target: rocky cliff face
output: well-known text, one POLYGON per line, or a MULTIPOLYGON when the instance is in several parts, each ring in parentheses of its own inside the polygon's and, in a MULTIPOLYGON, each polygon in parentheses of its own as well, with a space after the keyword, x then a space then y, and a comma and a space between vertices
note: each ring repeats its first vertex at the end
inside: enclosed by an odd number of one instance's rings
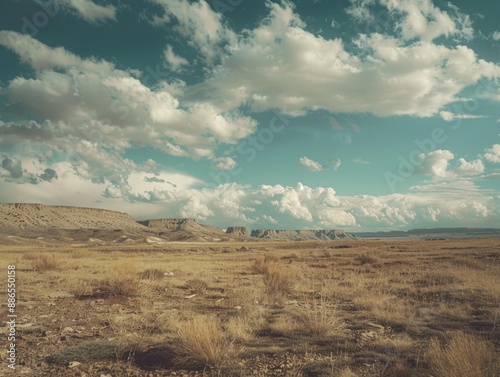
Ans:
POLYGON ((349 239, 354 238, 341 230, 279 230, 269 229, 265 230, 261 229, 251 231, 251 237, 271 239, 305 240, 326 240, 349 239))
POLYGON ((239 227, 231 226, 226 229, 226 233, 238 237, 248 237, 248 235, 249 235, 246 227, 239 227))
POLYGON ((40 204, 18 203, 11 203, 9 204, 0 204, 0 231, 13 232, 20 230, 41 229, 100 229, 104 228, 113 229, 139 229, 143 227, 134 220, 131 216, 126 213, 101 209, 66 206, 49 206, 40 204))
POLYGON ((197 224, 195 218, 168 218, 164 219, 156 219, 141 221, 138 223, 151 228, 160 229, 167 229, 172 230, 177 229, 184 226, 196 226, 197 224))

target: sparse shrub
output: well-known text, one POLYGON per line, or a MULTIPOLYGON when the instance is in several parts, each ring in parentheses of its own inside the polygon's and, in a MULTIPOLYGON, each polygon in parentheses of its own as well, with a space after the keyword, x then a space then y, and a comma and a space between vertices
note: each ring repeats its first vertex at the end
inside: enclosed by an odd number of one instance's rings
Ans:
POLYGON ((234 317, 229 319, 226 325, 228 333, 234 338, 240 340, 248 340, 253 338, 256 333, 265 323, 265 311, 263 307, 255 305, 244 306, 234 317))
POLYGON ((259 257, 255 260, 253 266, 252 264, 252 269, 255 273, 260 274, 266 274, 268 271, 270 266, 276 263, 280 260, 275 256, 270 254, 267 254, 263 257, 259 257))
POLYGON ((345 323, 341 320, 334 307, 329 307, 327 302, 322 298, 318 300, 314 300, 301 310, 297 315, 297 319, 301 324, 305 331, 314 336, 329 335, 336 332, 340 332, 345 327, 345 323))
POLYGON ((181 325, 178 331, 178 336, 181 347, 186 356, 186 361, 191 362, 200 362, 207 366, 217 369, 221 368, 235 358, 237 353, 232 340, 230 340, 223 330, 219 322, 215 317, 205 316, 199 316, 188 322, 181 325))
POLYGON ((38 253, 28 252, 30 253, 24 253, 23 255, 23 259, 26 260, 30 260, 32 261, 36 259, 39 255, 38 253))
POLYGON ((60 263, 54 254, 47 255, 45 254, 39 254, 32 262, 32 266, 33 270, 40 271, 44 271, 55 270, 59 268, 60 267, 60 263))
POLYGON ((265 262, 265 258, 263 257, 258 257, 254 262, 253 266, 252 264, 252 269, 255 273, 259 274, 263 274, 266 272, 268 268, 268 264, 265 262))
POLYGON ((448 344, 444 346, 435 338, 431 340, 426 356, 431 366, 431 370, 435 373, 436 377, 496 377, 500 371, 500 362, 498 356, 493 348, 485 341, 463 332, 456 332, 452 337, 448 344))
MULTIPOLYGON (((338 376, 341 377, 358 377, 358 375, 352 371, 348 366, 347 368, 343 369, 338 376)), ((332 376, 333 377, 333 373, 332 376)))
POLYGON ((186 287, 193 292, 199 294, 205 292, 208 287, 208 283, 205 280, 196 278, 198 279, 192 279, 186 282, 186 287))
POLYGON ((280 294, 289 294, 293 292, 295 285, 295 278, 290 270, 279 265, 273 263, 268 266, 267 270, 264 274, 263 279, 265 287, 267 293, 271 295, 280 294))
POLYGON ((170 319, 168 314, 162 313, 156 311, 150 310, 139 314, 121 315, 113 317, 109 320, 110 326, 113 331, 116 345, 115 350, 117 358, 125 357, 129 360, 133 359, 136 352, 143 352, 147 350, 149 345, 153 343, 156 337, 167 332, 170 326, 170 319))
POLYGON ((361 254, 363 255, 359 255, 354 259, 357 261, 362 265, 367 264, 377 264, 379 263, 379 259, 377 257, 368 255, 369 254, 361 254))
POLYGON ((289 315, 285 314, 278 317, 268 326, 272 331, 277 333, 281 335, 288 336, 295 333, 301 329, 301 325, 296 319, 289 315))
POLYGON ((77 259, 90 258, 95 254, 95 252, 87 250, 83 250, 79 249, 81 250, 72 250, 70 254, 71 258, 77 259))
POLYGON ((108 273, 108 277, 99 285, 103 291, 107 291, 111 294, 115 295, 132 296, 136 295, 138 292, 140 280, 139 275, 135 266, 129 263, 124 263, 111 267, 108 273))
POLYGON ((268 263, 277 262, 278 262, 279 258, 271 254, 266 254, 264 257, 264 262, 268 264, 268 263))
POLYGON ((97 283, 95 280, 80 279, 76 280, 73 280, 68 283, 68 291, 72 294, 77 298, 88 297, 93 296, 95 288, 97 288, 97 283))
POLYGON ((453 275, 448 275, 440 273, 426 273, 422 278, 415 281, 415 285, 419 287, 426 287, 441 286, 446 285, 444 286, 455 284, 461 281, 453 275))
POLYGON ((92 341, 79 344, 73 347, 64 349, 51 356, 45 358, 45 362, 63 365, 73 361, 85 362, 90 360, 109 359, 113 358, 115 355, 115 350, 116 344, 108 341, 101 341, 92 341))
POLYGON ((163 279, 165 276, 165 272, 159 269, 153 268, 145 270, 140 274, 141 279, 150 280, 154 281, 163 279))

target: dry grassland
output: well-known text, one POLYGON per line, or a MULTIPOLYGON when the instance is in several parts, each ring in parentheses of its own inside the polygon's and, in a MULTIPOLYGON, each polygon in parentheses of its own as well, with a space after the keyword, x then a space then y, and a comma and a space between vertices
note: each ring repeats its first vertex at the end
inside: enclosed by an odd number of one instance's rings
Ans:
MULTIPOLYGON (((16 373, 28 376, 326 376, 379 376, 394 377, 411 376, 462 377, 500 376, 500 239, 471 239, 426 241, 394 240, 371 240, 307 242, 264 242, 150 245, 69 246, 60 244, 34 250, 27 246, 1 246, 0 260, 7 279, 7 264, 15 264, 17 269, 18 356, 16 373)), ((0 374, 9 375, 3 359, 0 374)), ((2 317, 6 319, 6 307, 2 304, 2 317)))

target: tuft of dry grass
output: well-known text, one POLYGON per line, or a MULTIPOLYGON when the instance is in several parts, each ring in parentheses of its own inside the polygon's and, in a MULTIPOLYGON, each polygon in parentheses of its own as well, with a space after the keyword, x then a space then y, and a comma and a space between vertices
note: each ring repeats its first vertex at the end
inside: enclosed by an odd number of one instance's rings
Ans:
POLYGON ((74 259, 87 259, 92 258, 96 256, 96 254, 94 251, 78 249, 76 250, 72 250, 70 253, 70 257, 74 259))
POLYGON ((380 263, 380 259, 378 257, 366 254, 363 254, 356 257, 355 256, 355 260, 359 262, 361 265, 368 264, 374 265, 380 263))
POLYGON ((144 336, 144 320, 136 315, 134 316, 117 316, 109 320, 110 326, 114 336, 116 359, 125 358, 128 360, 132 360, 136 352, 141 351, 145 351, 149 345, 147 337, 144 336))
POLYGON ((154 281, 160 280, 164 278, 165 276, 165 272, 159 269, 155 268, 151 268, 145 270, 141 272, 140 277, 142 279, 154 281))
POLYGON ((208 283, 205 280, 197 278, 196 279, 192 279, 186 282, 186 286, 191 292, 200 294, 206 291, 208 287, 208 283))
POLYGON ((264 274, 268 272, 270 265, 277 263, 279 259, 275 256, 270 254, 267 254, 263 257, 261 256, 257 258, 252 266, 252 269, 255 273, 260 274, 264 274))
POLYGON ((93 280, 83 279, 73 279, 69 281, 67 285, 69 293, 73 294, 77 299, 84 297, 89 297, 93 295, 96 287, 97 289, 97 281, 93 280))
POLYGON ((200 362, 207 366, 216 369, 223 367, 236 357, 237 353, 232 340, 226 335, 219 322, 215 317, 207 316, 198 316, 192 320, 181 325, 177 333, 180 343, 182 349, 186 355, 186 360, 192 362, 200 362))
POLYGON ((444 347, 435 337, 431 341, 426 356, 431 366, 431 370, 439 377, 496 377, 500 371, 500 361, 493 348, 490 344, 485 341, 460 331, 453 334, 448 344, 444 347))
POLYGON ((345 324, 339 316, 335 308, 328 305, 328 303, 324 297, 319 298, 321 299, 314 299, 299 311, 296 315, 296 319, 300 323, 302 328, 308 333, 315 336, 322 336, 340 332, 345 328, 345 324))
MULTIPOLYGON (((352 371, 348 366, 347 368, 343 369, 338 376, 341 377, 358 377, 358 375, 353 372, 352 371)), ((333 377, 333 373, 332 376, 333 377)))
POLYGON ((265 287, 266 292, 270 295, 290 294, 294 291, 296 279, 292 271, 279 265, 274 263, 268 265, 267 271, 263 274, 263 280, 265 287))
POLYGON ((36 258, 32 260, 32 266, 33 270, 42 272, 43 271, 47 271, 56 270, 60 268, 61 264, 54 254, 46 255, 48 254, 41 254, 36 257, 36 258))
POLYGON ((263 327, 265 323, 265 311, 263 307, 254 305, 241 308, 236 316, 229 318, 226 325, 228 333, 235 339, 242 340, 249 340, 253 339, 257 331, 263 327))
POLYGON ((108 291, 111 295, 135 296, 138 293, 140 281, 138 272, 136 266, 130 263, 121 263, 110 268, 107 277, 102 281, 101 286, 102 290, 108 291))
POLYGON ((252 271, 258 274, 264 274, 267 270, 268 269, 268 265, 266 262, 264 257, 258 257, 254 262, 254 263, 252 266, 252 271))
POLYGON ((298 332, 302 328, 302 324, 298 322, 296 318, 290 314, 283 314, 275 318, 273 322, 269 324, 269 328, 274 332, 276 332, 285 336, 289 336, 298 332))

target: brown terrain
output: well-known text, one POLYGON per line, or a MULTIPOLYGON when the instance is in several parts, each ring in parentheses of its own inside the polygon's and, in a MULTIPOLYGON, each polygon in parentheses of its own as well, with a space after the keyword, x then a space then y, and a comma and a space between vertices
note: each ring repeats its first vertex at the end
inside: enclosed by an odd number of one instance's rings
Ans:
MULTIPOLYGON (((249 237, 245 227, 231 227, 225 232, 217 228, 199 224, 193 219, 165 219, 136 222, 127 214, 103 210, 19 204, 0 205, 0 262, 7 282, 7 265, 16 266, 16 371, 9 371, 6 351, 0 353, 0 376, 117 376, 290 376, 487 377, 500 376, 500 238, 411 240, 395 239, 378 240, 354 239, 341 231, 259 231, 262 238, 249 237)), ((3 332, 7 333, 7 305, 1 305, 3 332)))

